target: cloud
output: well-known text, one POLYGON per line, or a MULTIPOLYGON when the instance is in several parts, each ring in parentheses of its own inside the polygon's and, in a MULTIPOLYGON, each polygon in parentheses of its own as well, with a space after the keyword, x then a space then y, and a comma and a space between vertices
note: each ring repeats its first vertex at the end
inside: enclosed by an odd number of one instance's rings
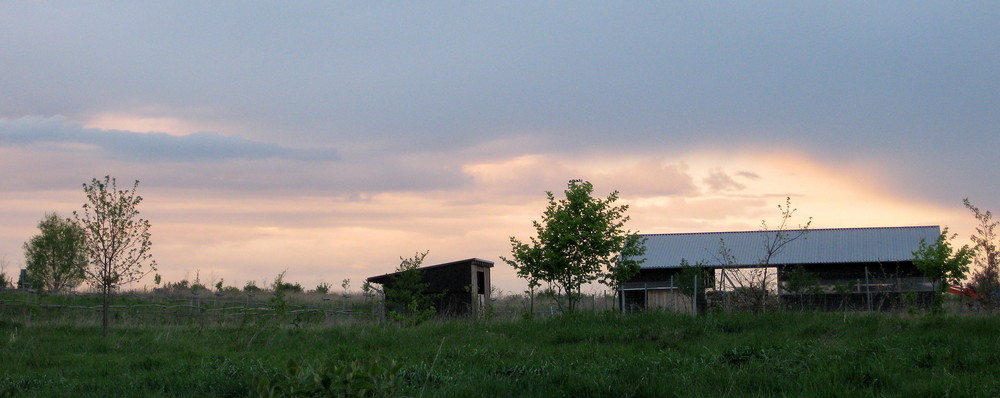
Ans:
POLYGON ((746 186, 736 181, 731 177, 720 169, 718 168, 713 168, 708 176, 701 180, 707 185, 711 191, 736 191, 745 189, 746 186))
POLYGON ((555 154, 530 154, 492 161, 464 165, 464 170, 475 182, 476 188, 508 195, 515 193, 528 196, 540 194, 545 191, 560 192, 571 179, 581 179, 591 181, 598 192, 619 191, 624 195, 635 196, 666 196, 689 195, 697 191, 691 177, 683 164, 668 164, 657 158, 637 161, 631 160, 626 161, 555 154))
POLYGON ((143 163, 174 162, 211 162, 232 159, 284 159, 309 162, 320 161, 334 161, 339 159, 337 152, 331 149, 307 149, 291 148, 272 143, 254 141, 234 136, 226 136, 209 132, 200 132, 179 136, 156 132, 151 133, 85 128, 60 116, 47 117, 23 117, 16 119, 0 118, 0 146, 40 146, 52 150, 77 151, 97 151, 107 158, 143 163))
POLYGON ((736 174, 739 176, 749 180, 756 180, 760 179, 760 176, 756 173, 749 171, 741 171, 736 174))

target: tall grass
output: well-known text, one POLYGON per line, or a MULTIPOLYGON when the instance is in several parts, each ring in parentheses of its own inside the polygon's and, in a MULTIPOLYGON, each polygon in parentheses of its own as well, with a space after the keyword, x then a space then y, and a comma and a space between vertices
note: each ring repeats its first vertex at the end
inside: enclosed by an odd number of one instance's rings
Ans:
POLYGON ((410 328, 378 323, 277 325, 267 329, 258 324, 166 325, 125 322, 113 328, 111 338, 101 339, 98 325, 0 317, 0 396, 253 396, 255 380, 280 377, 288 360, 346 362, 384 358, 395 362, 400 394, 408 396, 635 396, 1000 396, 1000 320, 994 317, 915 317, 874 314, 805 313, 721 314, 698 317, 651 312, 625 315, 600 311, 570 316, 502 321, 438 320, 410 328))

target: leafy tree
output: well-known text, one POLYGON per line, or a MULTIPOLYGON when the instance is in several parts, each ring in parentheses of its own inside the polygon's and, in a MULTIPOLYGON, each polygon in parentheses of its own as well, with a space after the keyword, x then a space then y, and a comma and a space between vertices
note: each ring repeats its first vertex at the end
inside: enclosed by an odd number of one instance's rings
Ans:
POLYGON ((644 255, 646 250, 645 243, 647 239, 637 234, 628 234, 623 245, 617 262, 608 266, 608 270, 601 275, 599 281, 616 293, 616 302, 620 303, 623 285, 634 277, 640 270, 641 263, 645 261, 644 255))
POLYGON ((419 324, 433 316, 436 310, 433 304, 434 298, 425 293, 430 284, 423 282, 423 271, 419 269, 429 251, 415 253, 414 257, 408 258, 399 257, 401 261, 392 279, 384 285, 386 304, 391 318, 412 325, 419 324))
POLYGON ((541 221, 532 221, 538 236, 530 238, 530 243, 524 243, 514 237, 510 238, 512 246, 512 258, 500 258, 517 270, 518 275, 530 281, 542 281, 557 290, 556 301, 562 311, 569 313, 574 312, 581 297, 581 286, 599 280, 615 287, 634 276, 643 260, 639 259, 645 252, 644 241, 635 233, 622 229, 629 218, 625 213, 628 205, 615 206, 619 192, 613 192, 605 199, 593 198, 593 185, 587 181, 571 180, 565 192, 566 199, 556 200, 552 192, 546 192, 549 202, 541 221))
POLYGON ((799 296, 800 306, 801 311, 805 309, 805 302, 804 298, 805 294, 815 294, 820 293, 819 285, 820 279, 818 276, 806 270, 803 266, 799 265, 791 269, 787 275, 786 289, 791 293, 799 296))
POLYGON ((29 279, 39 288, 52 292, 56 292, 76 286, 85 279, 85 271, 87 264, 87 258, 85 248, 86 234, 83 228, 70 219, 62 219, 54 214, 47 214, 38 225, 40 234, 33 237, 23 245, 25 252, 25 266, 28 272, 29 279))
POLYGON ((6 268, 8 264, 6 257, 6 253, 2 253, 4 254, 0 254, 0 290, 5 290, 8 286, 12 286, 13 284, 12 278, 6 275, 6 268))
POLYGON ((935 295, 934 306, 936 310, 940 310, 942 304, 941 295, 947 290, 948 284, 959 284, 969 270, 969 265, 972 261, 973 252, 966 246, 954 251, 948 239, 953 239, 954 235, 949 238, 946 227, 933 244, 929 244, 922 238, 917 250, 913 252, 915 266, 923 272, 925 276, 934 283, 937 294, 935 295))
MULTIPOLYGON (((271 289, 273 294, 269 301, 271 308, 274 312, 276 321, 275 323, 283 323, 289 310, 289 304, 286 298, 286 292, 294 290, 294 286, 290 283, 284 282, 284 278, 287 272, 287 269, 278 274, 272 283, 271 289)), ((301 291, 301 287, 299 287, 299 291, 301 291)))
POLYGON ((527 277, 527 284, 528 288, 525 292, 529 298, 529 306, 527 314, 524 314, 529 318, 534 315, 534 300, 537 295, 535 290, 541 285, 537 279, 531 277, 527 277))
POLYGON ((85 271, 87 281, 102 293, 102 335, 107 338, 108 332, 110 295, 116 289, 125 284, 137 281, 149 273, 156 271, 156 264, 151 255, 150 222, 139 217, 138 206, 143 198, 135 193, 140 181, 136 180, 131 190, 119 190, 116 185, 116 180, 106 175, 103 180, 95 178, 88 184, 82 184, 87 198, 82 214, 74 211, 75 220, 86 230, 86 251, 91 264, 85 271))
POLYGON ((714 270, 704 266, 701 262, 691 265, 686 259, 682 259, 680 266, 681 270, 677 275, 675 281, 679 291, 692 299, 692 313, 697 315, 698 309, 695 303, 700 302, 704 304, 706 288, 714 284, 714 270))
POLYGON ((996 228, 1000 222, 994 220, 990 211, 982 211, 966 198, 962 203, 972 212, 979 223, 976 228, 976 234, 972 235, 971 239, 973 243, 974 261, 976 268, 971 277, 971 286, 978 294, 980 303, 987 309, 996 309, 1000 303, 998 303, 998 294, 1000 294, 1000 252, 997 247, 997 235, 996 228))
POLYGON ((691 265, 686 259, 682 259, 680 266, 681 271, 677 274, 676 281, 678 289, 681 293, 690 297, 695 297, 695 294, 702 298, 707 287, 713 284, 714 274, 713 270, 704 266, 701 262, 691 265))

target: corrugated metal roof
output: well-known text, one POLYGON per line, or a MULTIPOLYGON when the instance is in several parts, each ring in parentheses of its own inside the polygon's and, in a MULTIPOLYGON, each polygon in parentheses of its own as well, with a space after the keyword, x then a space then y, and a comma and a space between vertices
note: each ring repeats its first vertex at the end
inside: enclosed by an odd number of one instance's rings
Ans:
MULTIPOLYGON (((789 265, 827 263, 846 263, 910 261, 922 238, 930 243, 936 240, 941 233, 939 225, 912 227, 848 228, 832 229, 810 229, 805 235, 791 243, 780 253, 771 259, 770 265, 789 265)), ((736 232, 658 234, 646 235, 646 259, 641 268, 677 268, 683 258, 693 265, 700 262, 707 266, 722 266, 719 241, 723 241, 736 261, 736 266, 757 266, 765 253, 765 243, 770 236, 772 240, 776 231, 744 231, 736 232)), ((785 230, 790 237, 802 230, 785 230)))

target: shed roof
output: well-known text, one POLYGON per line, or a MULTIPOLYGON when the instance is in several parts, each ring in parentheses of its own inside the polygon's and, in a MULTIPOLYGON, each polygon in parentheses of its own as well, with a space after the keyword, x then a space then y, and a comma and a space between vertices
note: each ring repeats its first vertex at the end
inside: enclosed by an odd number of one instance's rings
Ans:
MULTIPOLYGON (((422 267, 418 268, 421 270, 430 270, 454 266, 461 265, 488 267, 493 267, 494 262, 487 260, 476 258, 472 258, 468 259, 462 260, 422 267)), ((371 283, 384 284, 392 278, 400 272, 394 272, 367 278, 366 280, 371 283)))
MULTIPOLYGON (((913 257, 912 252, 918 248, 921 238, 932 243, 941 233, 939 225, 908 227, 845 228, 829 229, 809 229, 807 233, 790 244, 770 261, 770 265, 800 265, 826 263, 856 263, 910 261, 913 257)), ((773 238, 776 231, 744 231, 732 232, 657 234, 646 234, 646 259, 641 268, 678 268, 683 258, 693 265, 699 262, 707 266, 719 266, 723 263, 719 254, 720 242, 723 241, 734 259, 737 267, 750 267, 758 265, 765 252, 764 246, 768 237, 773 238)), ((803 230, 785 230, 789 234, 795 234, 803 230)))

